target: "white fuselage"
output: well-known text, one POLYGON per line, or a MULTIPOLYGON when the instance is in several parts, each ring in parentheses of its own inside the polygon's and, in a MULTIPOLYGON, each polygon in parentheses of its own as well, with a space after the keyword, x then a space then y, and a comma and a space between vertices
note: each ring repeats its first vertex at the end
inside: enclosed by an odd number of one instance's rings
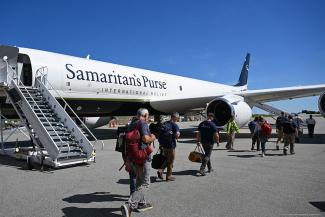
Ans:
MULTIPOLYGON (((206 101, 199 99, 203 97, 228 94, 234 91, 239 91, 238 87, 231 86, 179 76, 115 64, 81 58, 49 52, 24 48, 19 48, 19 53, 28 55, 32 66, 33 76, 33 81, 37 70, 42 67, 47 67, 47 79, 62 97, 70 101, 114 102, 126 102, 149 103, 156 110, 160 112, 165 112, 176 111, 185 112, 192 108, 202 107, 203 109, 206 105, 206 101), (158 101, 169 100, 170 99, 176 100, 180 99, 179 103, 171 105, 163 105, 159 104, 159 108, 155 107, 153 102, 158 101), (184 103, 180 100, 184 98, 192 98, 191 103, 184 103)), ((102 111, 104 108, 98 107, 96 111, 102 111)), ((83 110, 84 108, 76 106, 77 110, 83 110)), ((54 96, 57 93, 53 92, 54 96)), ((99 103, 100 106, 104 105, 99 103)))

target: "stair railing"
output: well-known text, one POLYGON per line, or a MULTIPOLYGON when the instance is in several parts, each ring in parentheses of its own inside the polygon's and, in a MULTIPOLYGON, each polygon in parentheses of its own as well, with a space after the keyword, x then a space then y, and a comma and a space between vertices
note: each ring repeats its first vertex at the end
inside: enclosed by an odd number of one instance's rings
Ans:
MULTIPOLYGON (((94 144, 101 142, 102 146, 102 150, 104 146, 104 142, 100 140, 97 139, 86 125, 79 117, 66 101, 60 94, 53 86, 48 80, 46 77, 47 75, 47 66, 41 66, 36 72, 35 76, 35 80, 37 79, 45 85, 48 85, 49 88, 55 92, 59 99, 64 103, 63 108, 64 110, 68 109, 73 115, 81 124, 82 126, 87 132, 94 140, 94 144), (39 75, 41 76, 38 76, 39 75)), ((96 146, 94 145, 93 145, 94 147, 96 146)))

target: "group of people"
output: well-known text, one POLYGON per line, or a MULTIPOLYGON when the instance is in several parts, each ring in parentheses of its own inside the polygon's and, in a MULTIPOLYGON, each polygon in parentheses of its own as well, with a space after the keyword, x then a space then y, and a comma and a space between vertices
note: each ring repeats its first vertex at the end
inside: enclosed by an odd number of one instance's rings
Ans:
MULTIPOLYGON (((130 196, 127 202, 121 206, 122 217, 130 217, 133 211, 142 212, 153 208, 153 205, 146 200, 146 195, 148 191, 150 183, 150 175, 151 163, 154 147, 153 148, 154 141, 158 138, 159 144, 159 148, 165 157, 166 160, 158 170, 157 175, 159 179, 164 180, 164 171, 167 167, 165 181, 176 181, 172 175, 173 165, 175 157, 175 151, 180 132, 178 125, 176 123, 179 119, 179 114, 176 112, 172 113, 168 121, 161 123, 159 119, 157 124, 152 124, 149 128, 149 111, 143 107, 137 110, 137 116, 133 118, 127 127, 127 132, 125 136, 127 142, 126 149, 126 154, 124 158, 126 170, 129 172, 130 180, 130 196)), ((213 172, 211 161, 211 155, 215 142, 219 147, 219 130, 214 121, 214 113, 209 113, 206 120, 200 123, 198 127, 197 139, 197 146, 202 146, 204 150, 202 162, 198 172, 201 176, 205 176, 207 171, 209 173, 213 172)), ((278 144, 283 136, 284 144, 283 152, 286 156, 290 145, 290 153, 294 155, 294 145, 295 139, 298 134, 299 128, 302 124, 300 120, 295 119, 290 115, 286 117, 283 112, 276 122, 276 126, 278 135, 277 146, 279 150, 278 144)), ((266 143, 270 135, 272 129, 269 124, 261 115, 249 123, 249 127, 252 137, 252 145, 251 150, 255 149, 259 151, 261 147, 262 157, 265 157, 266 147, 266 143)), ((226 129, 228 137, 226 148, 232 151, 236 132, 238 133, 239 129, 234 119, 232 117, 226 125, 226 129)), ((307 125, 310 130, 309 136, 312 137, 315 123, 311 116, 307 121, 307 125)))
MULTIPOLYGON (((276 125, 277 138, 276 145, 276 149, 280 151, 279 142, 283 141, 284 145, 283 150, 283 154, 286 155, 290 152, 290 154, 295 154, 294 146, 295 142, 299 142, 302 134, 303 134, 302 129, 304 122, 296 113, 293 117, 292 115, 287 115, 283 112, 281 112, 281 116, 277 117, 275 125, 276 125)), ((262 157, 266 156, 265 155, 265 145, 270 135, 263 130, 264 125, 268 124, 266 120, 261 117, 255 117, 253 121, 248 124, 251 134, 252 141, 252 145, 251 150, 254 150, 256 143, 256 150, 259 151, 261 146, 262 152, 262 157)), ((305 121, 307 125, 308 129, 308 134, 311 139, 314 133, 314 128, 316 123, 311 114, 310 117, 305 121)))
MULTIPOLYGON (((149 188, 150 180, 150 172, 154 141, 158 138, 159 144, 159 149, 162 150, 163 154, 166 158, 166 160, 157 172, 158 178, 164 180, 163 173, 167 167, 167 171, 165 179, 167 181, 176 181, 172 174, 173 165, 175 157, 175 152, 177 140, 180 135, 179 127, 176 123, 179 119, 179 114, 176 112, 172 113, 169 120, 161 124, 159 118, 157 124, 148 125, 149 119, 149 114, 148 110, 144 108, 140 108, 137 112, 137 116, 133 118, 127 126, 126 141, 126 153, 123 157, 125 162, 126 169, 129 173, 130 181, 130 196, 127 202, 121 206, 122 217, 130 217, 133 211, 143 212, 152 209, 153 205, 146 200, 146 195, 149 188), (169 135, 163 135, 169 133, 169 135)), ((199 171, 202 176, 205 176, 205 169, 207 166, 209 174, 213 171, 210 159, 215 141, 219 145, 219 131, 214 121, 214 114, 209 113, 207 119, 201 123, 198 128, 197 141, 197 145, 203 147, 204 151, 204 156, 199 171)))

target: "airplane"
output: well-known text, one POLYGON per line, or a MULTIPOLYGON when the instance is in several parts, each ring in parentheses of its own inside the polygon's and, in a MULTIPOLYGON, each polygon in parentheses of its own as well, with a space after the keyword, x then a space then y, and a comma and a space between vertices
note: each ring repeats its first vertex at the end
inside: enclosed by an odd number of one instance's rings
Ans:
MULTIPOLYGON (((138 108, 143 107, 148 109, 150 113, 159 115, 168 114, 174 111, 184 114, 203 109, 208 113, 214 113, 217 125, 224 126, 233 115, 239 127, 243 126, 250 120, 254 106, 275 114, 279 114, 280 110, 267 104, 267 102, 312 96, 319 96, 318 106, 321 114, 325 117, 325 84, 254 90, 249 90, 247 85, 250 57, 248 53, 243 64, 238 82, 232 86, 159 72, 104 62, 83 58, 71 56, 50 52, 26 48, 1 45, 0 50, 0 86, 7 86, 8 79, 7 70, 8 65, 17 72, 18 77, 25 86, 33 86, 38 73, 42 72, 49 82, 57 92, 51 91, 56 98, 58 92, 69 104, 80 117, 88 117, 88 123, 94 127, 107 124, 110 116, 124 116, 135 115, 138 108)), ((17 116, 12 106, 5 103, 6 95, 2 87, 0 88, 1 113, 9 118, 17 116)))

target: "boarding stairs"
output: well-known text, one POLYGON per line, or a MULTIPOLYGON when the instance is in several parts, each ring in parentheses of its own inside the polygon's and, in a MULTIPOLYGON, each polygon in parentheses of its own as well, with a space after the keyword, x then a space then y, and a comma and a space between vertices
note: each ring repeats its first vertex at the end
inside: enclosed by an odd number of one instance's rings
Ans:
MULTIPOLYGON (((15 77, 15 72, 11 73, 13 76, 8 86, 5 90, 7 97, 7 101, 11 103, 28 131, 33 142, 33 149, 26 157, 28 166, 31 167, 33 161, 42 164, 49 165, 56 168, 71 165, 95 161, 95 149, 93 145, 86 136, 94 137, 93 142, 99 142, 96 138, 74 112, 62 97, 59 97, 59 93, 53 89, 52 85, 47 81, 45 72, 46 67, 42 67, 36 73, 34 85, 30 87, 25 86, 20 80, 15 77), (70 116, 71 114, 82 123, 82 129, 76 124, 70 116), (63 105, 60 104, 56 97, 58 98, 63 105), (55 98, 52 93, 57 93, 55 98)), ((10 66, 9 69, 14 71, 10 66)))

